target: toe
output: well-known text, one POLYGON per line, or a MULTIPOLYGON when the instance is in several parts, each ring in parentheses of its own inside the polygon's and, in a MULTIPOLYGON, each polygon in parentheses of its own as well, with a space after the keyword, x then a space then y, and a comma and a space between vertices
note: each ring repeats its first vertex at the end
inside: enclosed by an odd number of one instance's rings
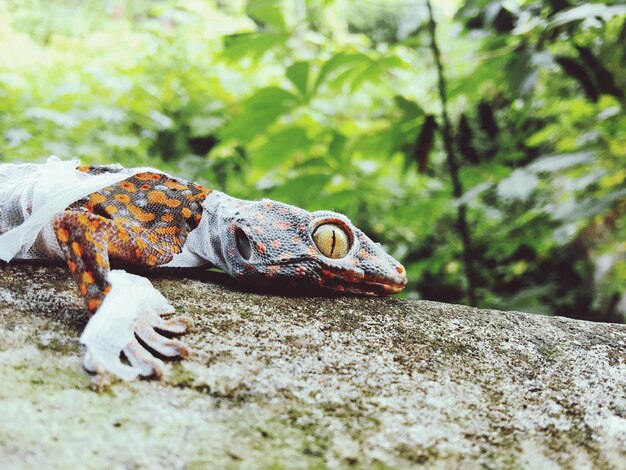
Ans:
POLYGON ((133 367, 139 371, 139 375, 146 377, 154 375, 158 378, 162 378, 164 373, 164 365, 162 361, 151 355, 135 338, 124 348, 123 352, 133 367))

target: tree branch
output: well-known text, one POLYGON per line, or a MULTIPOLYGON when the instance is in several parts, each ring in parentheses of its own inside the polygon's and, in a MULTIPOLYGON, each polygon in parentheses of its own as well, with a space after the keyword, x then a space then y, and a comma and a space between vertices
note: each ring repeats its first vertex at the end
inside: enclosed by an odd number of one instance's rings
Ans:
MULTIPOLYGON (((429 31, 431 42, 431 47, 437 69, 438 79, 438 86, 442 109, 442 138, 447 156, 447 161, 453 188, 453 195, 457 200, 462 196, 463 190, 459 174, 459 165, 455 151, 452 130, 447 111, 447 103, 446 84, 440 52, 436 38, 436 25, 430 0, 426 0, 429 14, 429 31)), ((468 283, 467 294, 469 305, 476 305, 476 295, 475 291, 477 278, 474 267, 473 252, 470 231, 467 222, 467 208, 465 204, 459 204, 457 211, 457 226, 463 245, 463 257, 466 275, 468 283)))

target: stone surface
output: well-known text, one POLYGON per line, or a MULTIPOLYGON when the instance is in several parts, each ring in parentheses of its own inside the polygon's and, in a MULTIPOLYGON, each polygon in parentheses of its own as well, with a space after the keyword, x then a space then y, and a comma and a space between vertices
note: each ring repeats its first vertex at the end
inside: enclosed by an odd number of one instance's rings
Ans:
POLYGON ((480 310, 463 306, 388 298, 323 298, 262 295, 241 290, 216 272, 190 271, 153 275, 152 282, 183 312, 195 319, 195 330, 184 338, 194 353, 187 361, 169 363, 169 375, 164 381, 146 380, 113 384, 103 391, 95 392, 83 367, 79 335, 87 320, 75 287, 65 268, 17 264, 0 266, 0 468, 127 468, 158 466, 169 468, 404 468, 422 466, 434 468, 625 468, 626 460, 626 325, 592 323, 512 312, 480 310))

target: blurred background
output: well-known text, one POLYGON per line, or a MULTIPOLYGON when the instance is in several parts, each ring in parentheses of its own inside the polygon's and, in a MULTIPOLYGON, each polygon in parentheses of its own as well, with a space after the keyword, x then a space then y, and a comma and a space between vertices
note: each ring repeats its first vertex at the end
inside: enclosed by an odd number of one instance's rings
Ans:
POLYGON ((404 296, 604 321, 626 321, 626 7, 623 2, 582 2, 571 0, 445 1, 409 0, 3 0, 0 4, 0 161, 42 161, 51 153, 65 159, 77 156, 85 163, 121 163, 127 166, 153 166, 241 198, 272 198, 313 210, 339 210, 406 265, 410 281, 404 296))

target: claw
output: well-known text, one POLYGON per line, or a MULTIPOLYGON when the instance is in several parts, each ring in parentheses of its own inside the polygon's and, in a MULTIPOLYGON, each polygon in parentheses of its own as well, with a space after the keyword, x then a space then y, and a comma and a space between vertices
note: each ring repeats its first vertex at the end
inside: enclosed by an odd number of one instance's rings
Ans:
POLYGON ((162 318, 158 318, 153 325, 154 328, 159 330, 173 334, 183 334, 189 331, 193 326, 193 321, 189 317, 183 316, 179 316, 174 318, 166 320, 162 318))
POLYGON ((156 332, 151 325, 138 325, 135 329, 136 334, 141 338, 145 344, 162 355, 169 357, 181 356, 184 357, 188 356, 189 352, 185 345, 179 341, 165 337, 156 332))

